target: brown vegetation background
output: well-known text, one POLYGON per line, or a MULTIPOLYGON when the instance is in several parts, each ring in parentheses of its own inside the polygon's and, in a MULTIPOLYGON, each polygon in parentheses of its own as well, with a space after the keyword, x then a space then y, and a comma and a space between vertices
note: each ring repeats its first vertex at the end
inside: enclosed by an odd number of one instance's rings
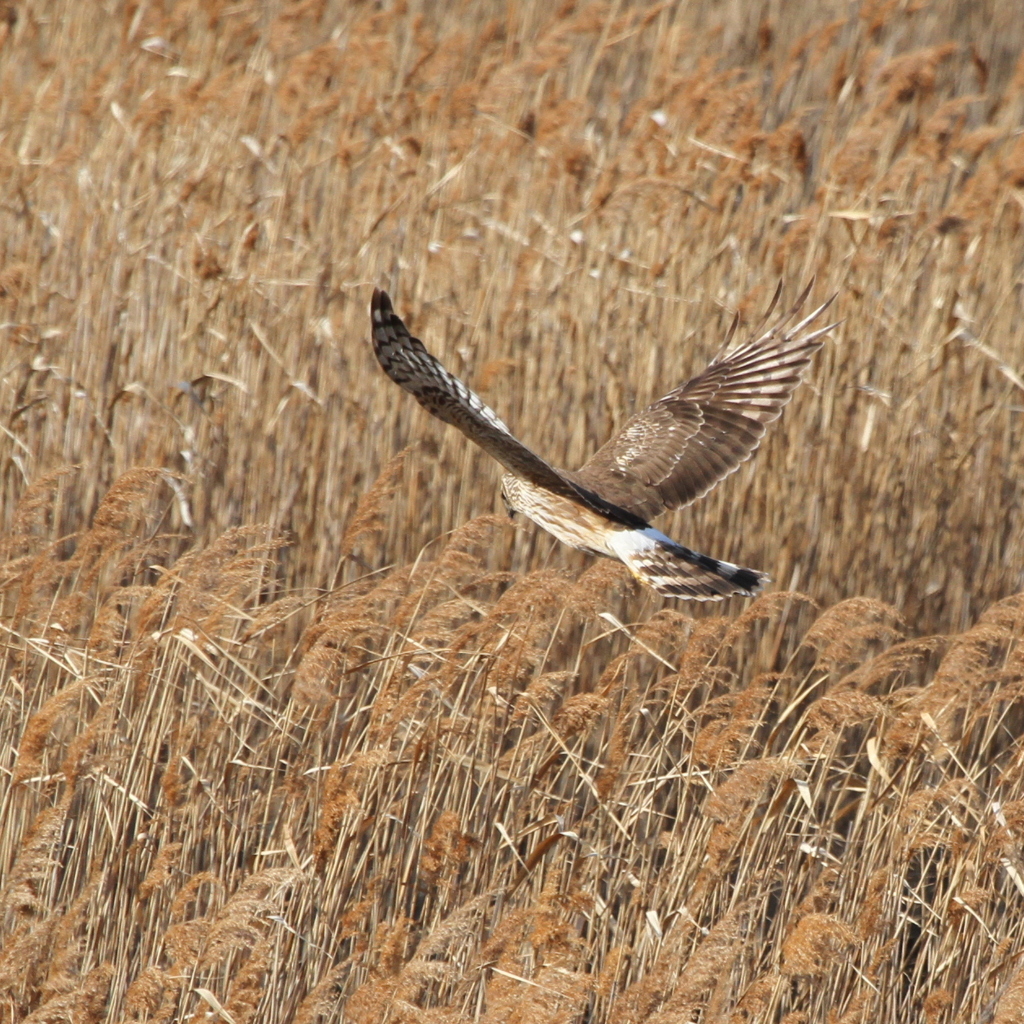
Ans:
POLYGON ((1012 2, 960 0, 775 3, 274 3, 6 1, 0 13, 0 1022, 347 1021, 730 1021, 1016 1021, 1024 1019, 1023 707, 1024 407, 1024 21, 1012 2), (707 363, 736 312, 753 323, 782 278, 789 298, 811 277, 843 321, 757 457, 704 501, 658 525, 700 550, 771 572, 777 590, 756 601, 697 608, 636 591, 613 562, 596 563, 498 515, 497 468, 382 377, 367 342, 368 294, 382 283, 420 337, 553 463, 576 466, 636 409, 707 363))

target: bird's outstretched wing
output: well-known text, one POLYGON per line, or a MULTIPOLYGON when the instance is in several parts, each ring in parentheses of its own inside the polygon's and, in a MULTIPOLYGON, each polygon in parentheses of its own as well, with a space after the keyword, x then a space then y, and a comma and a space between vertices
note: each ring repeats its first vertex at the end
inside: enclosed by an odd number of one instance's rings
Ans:
MULTIPOLYGON (((607 442, 581 469, 571 474, 573 480, 648 521, 662 512, 688 504, 703 495, 750 457, 763 437, 767 424, 778 417, 823 342, 821 337, 837 324, 810 330, 812 323, 833 300, 834 296, 797 323, 790 325, 809 294, 809 284, 790 311, 759 336, 716 358, 705 371, 633 416, 620 433, 607 442)), ((781 283, 760 328, 767 323, 779 299, 781 283)))
POLYGON ((412 336, 401 319, 394 311, 388 294, 375 288, 371 306, 373 344, 378 361, 386 373, 393 381, 412 394, 422 406, 434 416, 455 427, 514 475, 586 507, 614 521, 634 526, 645 525, 635 514, 618 508, 587 488, 569 479, 516 439, 500 419, 478 396, 431 355, 420 340, 412 336))

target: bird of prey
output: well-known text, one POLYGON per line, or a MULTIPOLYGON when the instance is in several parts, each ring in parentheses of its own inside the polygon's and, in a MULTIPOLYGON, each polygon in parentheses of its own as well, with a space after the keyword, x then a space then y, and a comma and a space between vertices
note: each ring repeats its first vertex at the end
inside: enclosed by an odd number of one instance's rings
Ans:
POLYGON ((769 423, 778 417, 834 324, 810 329, 832 299, 793 324, 811 289, 809 284, 790 311, 766 328, 781 295, 781 282, 765 318, 752 339, 726 352, 737 327, 734 321, 721 354, 701 373, 636 414, 577 471, 558 470, 517 440, 498 416, 476 394, 450 372, 406 328, 385 292, 375 288, 371 306, 372 334, 376 356, 386 374, 438 419, 454 426, 506 468, 501 493, 510 515, 521 512, 561 541, 580 550, 621 560, 636 578, 664 596, 713 601, 732 595, 753 596, 770 580, 767 574, 701 554, 676 542, 650 524, 651 518, 700 498, 754 453, 769 423))

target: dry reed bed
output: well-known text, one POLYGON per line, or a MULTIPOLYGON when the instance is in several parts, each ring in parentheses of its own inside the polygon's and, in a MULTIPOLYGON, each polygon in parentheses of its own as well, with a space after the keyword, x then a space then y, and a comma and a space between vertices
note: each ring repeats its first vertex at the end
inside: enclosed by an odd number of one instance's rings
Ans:
MULTIPOLYGON (((694 618, 670 609, 628 626, 606 611, 624 573, 605 561, 576 578, 560 570, 496 574, 485 565, 498 517, 475 519, 406 568, 365 575, 303 608, 293 595, 266 602, 279 539, 264 528, 236 529, 154 572, 164 541, 155 528, 167 487, 158 471, 134 471, 116 483, 68 558, 33 531, 51 512, 42 488, 24 502, 5 546, 0 864, 4 864, 0 977, 4 1021, 199 1020, 494 1021, 1017 1020, 1024 1007, 1024 864, 1021 860, 1024 598, 1006 598, 961 635, 913 637, 893 607, 857 597, 823 610, 795 591, 764 595, 739 616, 694 618), (297 646, 279 642, 295 616, 307 623, 297 646)), ((349 524, 349 544, 388 519, 386 477, 349 524)))
MULTIPOLYGON (((355 558, 339 565, 340 535, 359 495, 409 440, 424 443, 407 467, 385 550, 404 565, 431 539, 496 506, 496 471, 462 439, 442 431, 383 381, 366 344, 369 289, 383 281, 415 328, 535 446, 559 464, 578 465, 636 407, 705 363, 735 310, 756 317, 781 275, 789 292, 815 273, 817 299, 837 290, 843 326, 751 470, 669 525, 695 546, 770 571, 782 587, 805 588, 826 605, 858 592, 893 603, 924 630, 963 630, 994 600, 1022 588, 1022 248, 1024 29, 1011 4, 939 0, 928 5, 872 2, 850 17, 834 3, 802 4, 768 22, 728 5, 477 3, 455 12, 437 4, 382 10, 357 4, 129 4, 118 17, 96 18, 86 4, 24 2, 0 29, 0 299, 3 521, 28 483, 72 463, 88 470, 66 480, 60 534, 74 530, 118 476, 135 465, 161 466, 181 473, 183 501, 168 510, 173 528, 206 544, 233 525, 265 521, 297 538, 282 567, 288 584, 326 586, 364 571, 355 558)), ((500 538, 493 566, 524 570, 553 549, 531 532, 500 538)), ((585 564, 559 549, 552 565, 585 564)))
POLYGON ((29 0, 0 7, 0 813, 2 1021, 265 1020, 725 1021, 1016 1020, 1023 1013, 1020 692, 1022 530, 1020 230, 1024 184, 1024 25, 1008 3, 799 4, 769 21, 731 5, 511 4, 434 5, 139 3, 98 18, 90 5, 29 0), (812 273, 846 320, 757 459, 699 506, 664 525, 692 545, 772 572, 780 592, 723 609, 674 606, 635 592, 612 563, 594 564, 484 513, 496 507, 496 472, 385 385, 365 344, 369 287, 384 281, 420 334, 555 463, 578 464, 637 406, 707 361, 735 310, 753 320, 781 275, 790 294, 812 273))

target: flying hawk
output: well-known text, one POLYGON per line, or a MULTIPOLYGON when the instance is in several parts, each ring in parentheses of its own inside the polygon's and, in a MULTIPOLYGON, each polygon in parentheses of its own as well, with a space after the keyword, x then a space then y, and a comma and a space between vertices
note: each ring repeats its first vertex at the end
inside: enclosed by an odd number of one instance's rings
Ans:
MULTIPOLYGON (((832 299, 789 327, 811 290, 809 284, 790 311, 761 334, 725 354, 736 328, 735 321, 720 355, 700 374, 639 412, 577 471, 556 469, 521 443, 483 401, 433 357, 396 314, 387 293, 375 288, 371 308, 373 343, 378 361, 391 379, 413 395, 432 415, 454 426, 506 468, 501 493, 511 516, 518 511, 568 545, 591 553, 621 560, 636 578, 664 596, 713 601, 734 594, 753 596, 770 580, 766 574, 703 555, 681 545, 649 524, 651 519, 665 511, 686 505, 701 497, 753 454, 769 423, 778 417, 833 325, 808 330, 832 299)), ((766 325, 780 299, 781 283, 760 328, 766 325)))

